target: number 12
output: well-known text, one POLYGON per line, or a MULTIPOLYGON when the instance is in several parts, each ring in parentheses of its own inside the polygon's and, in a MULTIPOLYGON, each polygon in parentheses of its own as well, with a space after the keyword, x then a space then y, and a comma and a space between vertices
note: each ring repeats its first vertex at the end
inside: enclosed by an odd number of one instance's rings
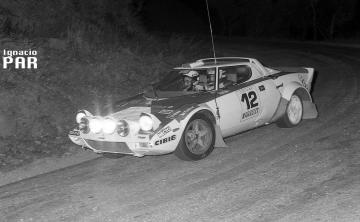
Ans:
POLYGON ((256 102, 257 98, 257 96, 255 92, 253 91, 251 91, 247 93, 243 93, 241 97, 241 101, 244 102, 246 102, 247 108, 248 109, 253 108, 258 106, 258 102, 256 102))

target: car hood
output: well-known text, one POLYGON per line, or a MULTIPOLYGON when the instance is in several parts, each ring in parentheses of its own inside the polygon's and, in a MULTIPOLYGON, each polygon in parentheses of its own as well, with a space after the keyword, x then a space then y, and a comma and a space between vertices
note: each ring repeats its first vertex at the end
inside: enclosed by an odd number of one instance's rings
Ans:
POLYGON ((105 105, 100 115, 105 116, 111 116, 117 119, 123 119, 137 121, 142 113, 150 113, 157 117, 163 124, 165 124, 176 118, 180 114, 185 111, 189 112, 200 104, 207 102, 211 100, 215 97, 215 92, 201 92, 199 93, 172 97, 152 98, 147 98, 140 94, 120 101, 113 104, 105 105))
POLYGON ((151 108, 149 107, 144 107, 140 106, 138 107, 130 107, 120 111, 119 111, 109 115, 117 120, 124 119, 134 121, 138 121, 139 117, 140 117, 141 113, 149 113, 151 112, 151 108))

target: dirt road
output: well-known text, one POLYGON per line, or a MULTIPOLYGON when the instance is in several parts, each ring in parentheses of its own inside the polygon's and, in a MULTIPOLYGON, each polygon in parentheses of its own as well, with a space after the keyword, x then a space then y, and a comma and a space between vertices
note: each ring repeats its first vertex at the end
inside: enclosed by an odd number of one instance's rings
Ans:
POLYGON ((318 73, 312 94, 321 116, 315 120, 304 121, 297 128, 281 129, 272 124, 225 139, 230 148, 217 149, 206 159, 196 162, 184 162, 171 155, 144 158, 126 157, 115 159, 100 158, 67 168, 0 187, 0 221, 265 221, 360 221, 360 107, 359 102, 360 50, 275 43, 254 43, 250 44, 230 43, 219 46, 221 53, 228 56, 246 56, 258 58, 270 65, 305 66, 315 67, 318 73))

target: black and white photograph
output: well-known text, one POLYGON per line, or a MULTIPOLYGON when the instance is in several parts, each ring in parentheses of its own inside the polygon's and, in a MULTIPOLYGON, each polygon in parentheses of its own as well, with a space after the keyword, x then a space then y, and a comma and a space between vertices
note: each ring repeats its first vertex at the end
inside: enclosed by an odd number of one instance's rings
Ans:
POLYGON ((360 0, 78 0, 0 0, 0 221, 7 222, 112 222, 173 221, 280 222, 360 222, 360 0))

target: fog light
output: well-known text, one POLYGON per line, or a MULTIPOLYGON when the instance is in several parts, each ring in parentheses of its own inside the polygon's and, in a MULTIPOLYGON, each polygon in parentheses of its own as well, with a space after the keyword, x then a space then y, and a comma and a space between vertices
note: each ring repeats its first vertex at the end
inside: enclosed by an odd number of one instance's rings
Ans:
POLYGON ((87 118, 81 118, 79 125, 79 129, 82 133, 86 133, 85 134, 89 132, 89 122, 87 118))
POLYGON ((120 136, 124 137, 128 135, 129 133, 129 124, 124 120, 120 120, 119 122, 118 120, 117 128, 117 132, 120 136))
POLYGON ((115 121, 109 118, 108 118, 103 121, 103 127, 102 125, 103 132, 107 134, 111 134, 115 132, 117 125, 115 121))
POLYGON ((94 133, 100 133, 102 129, 102 121, 96 118, 92 118, 94 119, 90 119, 89 124, 90 131, 94 133))
POLYGON ((152 130, 154 122, 153 121, 151 117, 147 115, 142 115, 139 120, 139 123, 141 130, 145 131, 149 131, 152 130))
POLYGON ((82 119, 83 118, 87 115, 82 111, 81 111, 77 113, 76 117, 76 121, 79 125, 82 119))

